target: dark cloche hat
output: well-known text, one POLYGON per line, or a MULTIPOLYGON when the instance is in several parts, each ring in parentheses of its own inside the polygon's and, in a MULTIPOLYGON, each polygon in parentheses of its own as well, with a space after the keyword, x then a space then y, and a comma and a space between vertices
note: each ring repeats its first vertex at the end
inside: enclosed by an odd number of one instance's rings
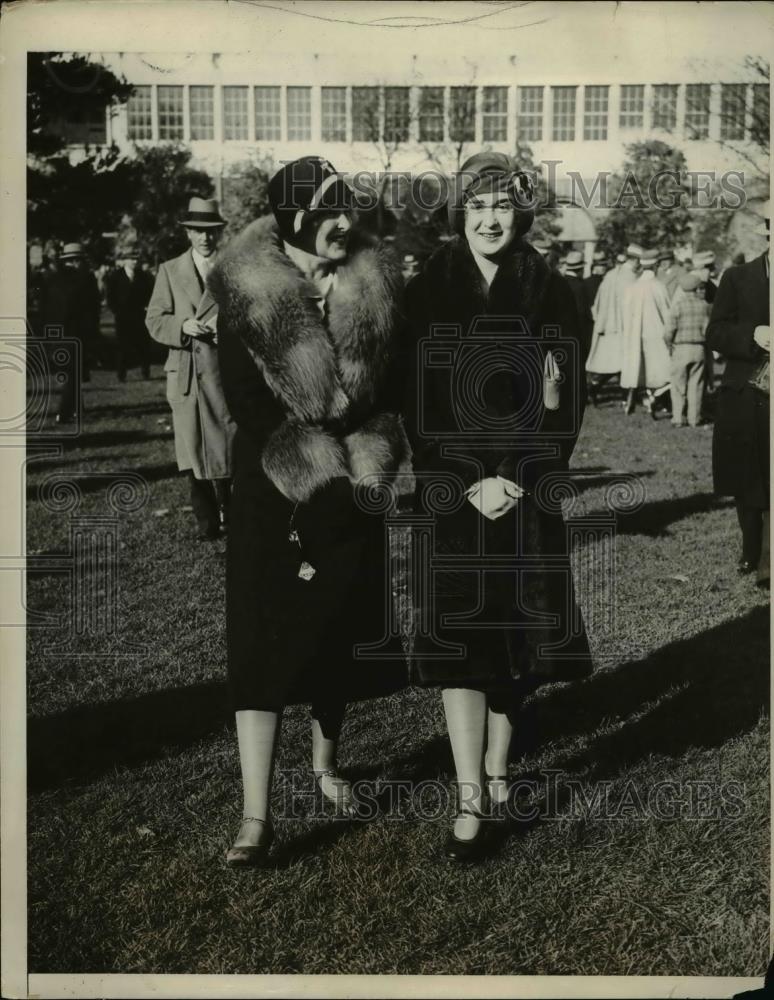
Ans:
POLYGON ((326 159, 316 156, 306 156, 284 165, 271 179, 268 186, 269 201, 282 238, 293 246, 298 243, 305 220, 316 212, 348 212, 354 208, 354 194, 344 179, 326 159))

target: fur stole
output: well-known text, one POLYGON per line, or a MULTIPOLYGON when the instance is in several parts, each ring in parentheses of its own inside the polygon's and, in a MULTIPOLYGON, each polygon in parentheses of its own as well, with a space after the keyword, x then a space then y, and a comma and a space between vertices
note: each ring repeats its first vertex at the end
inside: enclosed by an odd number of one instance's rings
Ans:
POLYGON ((286 410, 287 418, 271 435, 262 454, 263 469, 277 488, 292 501, 305 501, 318 489, 340 475, 352 479, 390 476, 407 457, 408 446, 398 414, 379 412, 379 403, 396 358, 401 274, 386 251, 352 242, 348 259, 337 268, 336 283, 327 298, 327 325, 315 300, 317 290, 284 254, 271 217, 252 222, 225 248, 207 282, 219 308, 219 327, 241 337, 270 389, 286 410))

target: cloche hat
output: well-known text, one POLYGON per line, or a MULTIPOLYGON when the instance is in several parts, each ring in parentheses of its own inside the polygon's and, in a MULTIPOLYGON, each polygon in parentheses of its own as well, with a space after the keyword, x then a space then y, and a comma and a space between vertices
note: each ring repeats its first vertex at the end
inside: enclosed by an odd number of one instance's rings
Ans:
POLYGON ((476 153, 466 161, 454 178, 450 197, 447 205, 450 227, 460 234, 464 229, 464 207, 467 200, 476 194, 499 190, 505 192, 519 213, 518 235, 525 235, 534 221, 535 207, 534 186, 528 174, 518 168, 515 160, 506 154, 495 152, 476 153))
POLYGON ((304 222, 317 212, 349 212, 355 207, 354 193, 343 177, 328 160, 318 156, 305 156, 286 164, 275 173, 268 184, 268 197, 281 237, 292 245, 298 245, 304 222))

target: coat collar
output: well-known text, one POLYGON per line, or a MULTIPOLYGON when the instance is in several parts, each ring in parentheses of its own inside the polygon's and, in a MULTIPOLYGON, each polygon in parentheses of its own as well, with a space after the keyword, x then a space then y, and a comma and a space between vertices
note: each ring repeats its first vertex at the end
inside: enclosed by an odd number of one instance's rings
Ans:
POLYGON ((222 251, 209 279, 209 286, 220 311, 224 326, 233 328, 245 343, 272 391, 297 418, 311 423, 343 418, 353 404, 371 404, 390 361, 398 317, 396 307, 401 286, 400 272, 388 253, 378 248, 354 246, 346 262, 338 267, 336 284, 327 297, 327 327, 316 304, 320 291, 299 271, 282 250, 273 220, 267 217, 251 224, 222 251))
POLYGON ((497 272, 487 294, 478 268, 466 240, 460 236, 455 236, 431 257, 426 268, 425 279, 437 313, 449 322, 468 324, 475 316, 486 314, 507 317, 523 317, 531 331, 536 332, 545 297, 553 274, 540 254, 524 240, 516 239, 501 260, 497 272))

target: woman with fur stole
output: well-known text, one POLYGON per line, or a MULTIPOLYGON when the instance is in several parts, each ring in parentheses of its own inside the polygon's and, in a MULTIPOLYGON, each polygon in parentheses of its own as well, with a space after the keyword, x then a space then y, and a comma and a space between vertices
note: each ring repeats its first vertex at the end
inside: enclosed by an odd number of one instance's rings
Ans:
POLYGON ((220 368, 227 405, 237 425, 234 480, 226 575, 228 666, 229 685, 235 712, 244 794, 244 820, 226 861, 235 868, 265 862, 273 836, 270 809, 272 772, 283 709, 292 702, 312 704, 312 767, 321 793, 347 815, 356 811, 351 786, 336 771, 337 743, 347 702, 393 693, 407 681, 399 643, 385 643, 389 591, 383 509, 368 501, 361 488, 388 486, 410 454, 399 412, 402 361, 399 346, 400 271, 384 250, 358 244, 352 226, 353 193, 327 160, 307 156, 284 166, 270 181, 269 196, 273 217, 252 222, 223 252, 208 282, 219 307, 218 334, 220 368), (363 645, 381 655, 363 659, 363 645))

